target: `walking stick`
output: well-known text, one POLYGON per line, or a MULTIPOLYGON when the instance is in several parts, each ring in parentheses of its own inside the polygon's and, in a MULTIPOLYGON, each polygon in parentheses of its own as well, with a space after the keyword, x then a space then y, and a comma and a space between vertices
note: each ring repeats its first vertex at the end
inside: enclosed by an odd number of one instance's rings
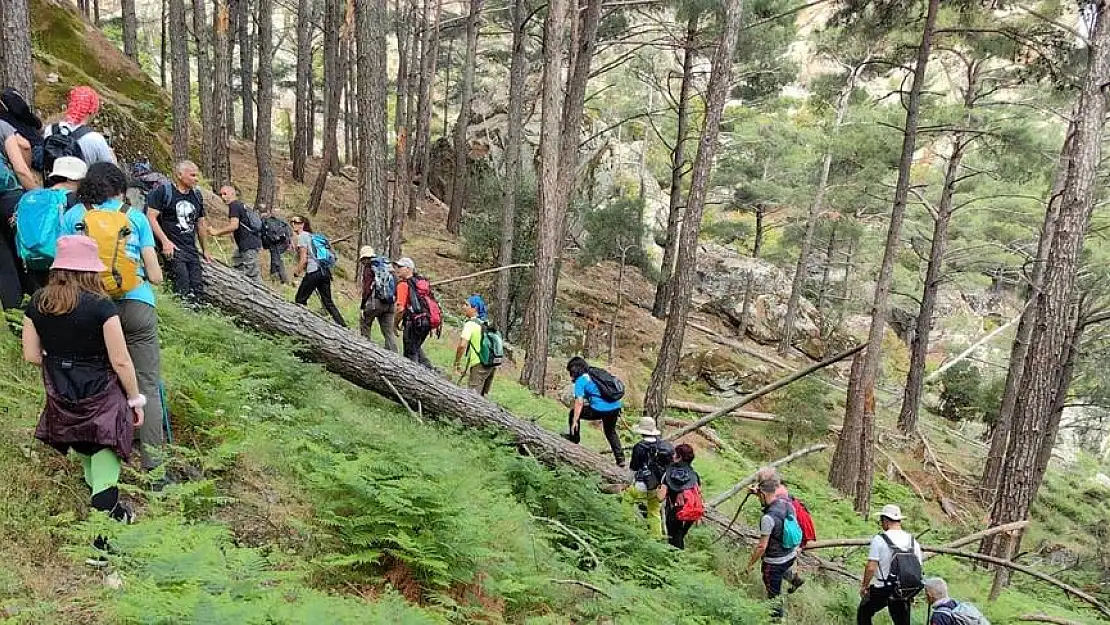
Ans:
POLYGON ((749 489, 744 498, 729 523, 719 536, 711 543, 711 546, 715 544, 725 537, 732 528, 740 513, 752 493, 749 489))

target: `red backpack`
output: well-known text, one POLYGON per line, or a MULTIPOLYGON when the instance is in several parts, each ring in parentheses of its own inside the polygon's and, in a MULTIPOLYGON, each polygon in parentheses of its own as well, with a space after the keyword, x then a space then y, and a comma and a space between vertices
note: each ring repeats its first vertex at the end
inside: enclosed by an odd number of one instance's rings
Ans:
POLYGON ((795 513, 796 519, 802 531, 802 541, 801 546, 804 547, 808 543, 817 539, 815 528, 812 517, 805 505, 800 499, 792 498, 792 503, 795 513))
POLYGON ((416 276, 408 281, 409 292, 406 323, 411 323, 416 327, 425 326, 432 330, 438 330, 442 325, 442 313, 439 305, 435 298, 428 280, 421 276, 416 276))
POLYGON ((696 522, 702 519, 704 515, 704 504, 699 484, 690 488, 679 492, 675 499, 676 511, 676 518, 681 521, 688 522, 696 522))

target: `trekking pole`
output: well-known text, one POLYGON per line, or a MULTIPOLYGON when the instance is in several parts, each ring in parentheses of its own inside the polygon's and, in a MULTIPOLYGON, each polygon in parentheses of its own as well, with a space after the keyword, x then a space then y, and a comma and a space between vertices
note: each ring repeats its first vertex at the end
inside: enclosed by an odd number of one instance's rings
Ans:
POLYGON ((752 494, 751 490, 748 491, 729 523, 719 536, 710 545, 714 545, 726 536, 732 528, 745 504, 752 494))

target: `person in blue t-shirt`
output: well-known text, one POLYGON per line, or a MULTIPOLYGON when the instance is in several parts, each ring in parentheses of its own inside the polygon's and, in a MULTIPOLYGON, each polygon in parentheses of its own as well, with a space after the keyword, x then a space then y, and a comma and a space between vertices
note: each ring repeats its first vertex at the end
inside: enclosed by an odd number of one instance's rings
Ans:
MULTIPOLYGON (((137 263, 139 276, 142 280, 139 286, 123 295, 116 303, 128 350, 134 364, 140 392, 147 397, 146 414, 151 415, 136 431, 143 469, 149 471, 161 465, 165 440, 162 419, 163 411, 160 389, 160 354, 154 285, 162 284, 163 276, 155 248, 155 237, 149 219, 138 209, 129 206, 126 213, 130 224, 131 233, 126 244, 126 254, 137 263)), ((78 234, 89 207, 109 211, 121 211, 127 187, 127 177, 116 165, 109 163, 92 164, 76 193, 77 204, 63 215, 62 234, 78 234)))
POLYGON ((604 432, 618 466, 625 467, 624 455, 617 429, 617 424, 621 415, 622 404, 620 400, 612 402, 604 400, 597 385, 588 374, 589 364, 584 358, 576 356, 568 361, 567 370, 574 382, 574 402, 568 417, 569 433, 564 437, 576 444, 580 442, 580 420, 601 421, 604 432))

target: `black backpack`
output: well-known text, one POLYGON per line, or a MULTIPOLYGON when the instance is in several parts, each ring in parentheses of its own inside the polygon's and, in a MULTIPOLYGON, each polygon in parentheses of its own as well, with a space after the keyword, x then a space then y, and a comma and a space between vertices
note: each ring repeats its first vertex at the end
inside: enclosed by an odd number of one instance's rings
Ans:
POLYGON ((891 590, 891 598, 900 601, 910 601, 924 589, 924 579, 921 561, 915 553, 916 541, 911 537, 911 542, 909 548, 904 550, 897 547, 884 531, 881 536, 893 554, 890 570, 885 580, 885 586, 891 590))
POLYGON ((596 367, 589 367, 587 372, 598 388, 602 400, 609 402, 615 402, 619 401, 623 398, 625 391, 624 383, 621 380, 602 368, 596 367))
POLYGON ((54 124, 51 128, 51 134, 44 139, 42 147, 42 171, 45 178, 53 169, 54 162, 57 158, 69 156, 85 160, 78 141, 93 130, 84 125, 72 130, 60 124, 54 124))
POLYGON ((284 221, 275 217, 268 217, 262 220, 261 231, 262 244, 268 248, 281 247, 287 246, 291 238, 291 230, 289 225, 284 221))
POLYGON ((240 213, 240 226, 244 228, 251 234, 256 235, 261 235, 263 224, 261 217, 252 207, 242 203, 240 213))
POLYGON ((649 456, 646 464, 637 471, 634 478, 636 482, 642 482, 647 490, 655 490, 661 483, 662 478, 667 468, 673 461, 674 447, 669 441, 659 440, 650 444, 649 456))

